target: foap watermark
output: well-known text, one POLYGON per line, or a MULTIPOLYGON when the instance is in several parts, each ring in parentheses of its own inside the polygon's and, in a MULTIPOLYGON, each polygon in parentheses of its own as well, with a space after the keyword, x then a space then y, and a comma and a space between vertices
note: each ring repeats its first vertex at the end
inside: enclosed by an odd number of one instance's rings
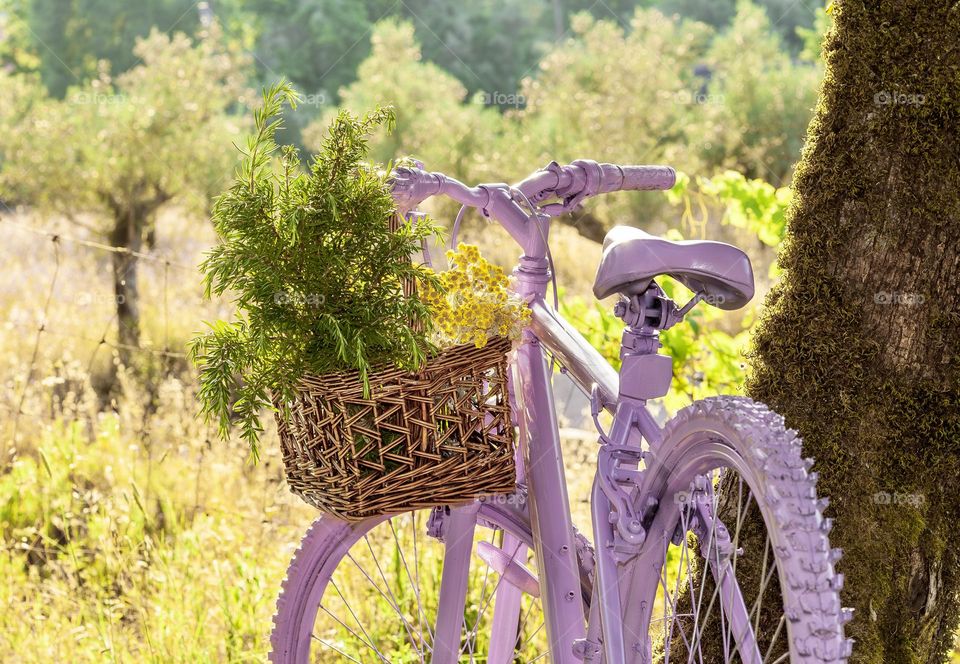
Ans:
POLYGON ((325 297, 323 294, 311 293, 302 293, 281 291, 274 293, 273 299, 275 304, 283 306, 314 307, 313 308, 322 306, 325 302, 325 297))
POLYGON ((516 507, 523 507, 526 501, 526 497, 515 492, 514 493, 504 494, 499 494, 487 495, 483 497, 483 501, 488 504, 505 505, 516 507))
POLYGON ((89 292, 82 292, 77 295, 75 299, 76 306, 81 307, 85 307, 105 305, 121 305, 126 303, 127 299, 125 295, 121 294, 112 295, 112 294, 89 292))
POLYGON ((81 91, 71 95, 68 102, 74 105, 117 105, 126 103, 128 97, 121 93, 111 93, 92 91, 81 91))
POLYGON ((874 95, 874 103, 879 106, 923 106, 926 102, 926 96, 919 93, 908 93, 897 91, 880 91, 874 95))
POLYGON ((876 304, 885 305, 900 305, 911 306, 922 305, 926 300, 925 295, 918 293, 878 291, 874 296, 874 300, 876 304))
POLYGON ((683 105, 719 105, 723 104, 725 100, 724 95, 720 94, 712 94, 702 90, 697 91, 681 90, 673 95, 673 101, 678 104, 683 105))
POLYGON ((526 106, 526 98, 523 94, 517 93, 506 93, 498 91, 486 92, 487 91, 477 94, 476 98, 480 103, 487 106, 510 107, 517 109, 522 108, 526 106))
POLYGON ((303 95, 297 105, 312 107, 319 107, 326 106, 329 98, 326 91, 322 90, 312 94, 303 95))
POLYGON ((721 294, 706 294, 701 297, 701 301, 712 306, 721 307, 725 302, 727 298, 721 294))
POLYGON ((918 507, 925 503, 925 497, 923 494, 911 493, 889 492, 882 491, 873 494, 872 499, 874 504, 895 506, 906 505, 918 507))

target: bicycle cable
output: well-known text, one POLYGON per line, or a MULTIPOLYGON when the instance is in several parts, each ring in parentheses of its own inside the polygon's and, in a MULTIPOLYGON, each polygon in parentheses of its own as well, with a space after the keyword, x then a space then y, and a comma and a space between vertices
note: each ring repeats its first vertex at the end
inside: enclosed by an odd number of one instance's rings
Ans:
POLYGON ((469 206, 465 204, 463 204, 460 209, 455 220, 451 233, 449 248, 455 250, 460 226, 466 211, 469 206))
POLYGON ((552 255, 550 247, 540 221, 540 213, 539 208, 535 207, 525 193, 521 190, 517 188, 511 187, 509 191, 513 194, 519 194, 531 212, 540 236, 544 244, 546 251, 546 255, 551 275, 551 281, 553 289, 554 310, 559 311, 559 298, 555 264, 552 255))

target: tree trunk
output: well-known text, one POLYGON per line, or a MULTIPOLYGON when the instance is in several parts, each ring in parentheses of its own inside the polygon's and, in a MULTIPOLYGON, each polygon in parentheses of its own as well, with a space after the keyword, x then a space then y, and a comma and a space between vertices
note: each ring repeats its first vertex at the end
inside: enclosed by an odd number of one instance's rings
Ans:
POLYGON ((129 209, 116 217, 114 228, 110 235, 111 245, 124 248, 128 252, 117 252, 112 255, 114 291, 118 329, 118 352, 121 363, 127 367, 132 366, 133 355, 140 342, 140 317, 138 284, 137 277, 138 259, 135 253, 141 251, 145 224, 145 215, 137 209, 129 209))
POLYGON ((780 262, 786 273, 769 297, 754 343, 749 394, 778 410, 803 437, 806 454, 814 457, 821 477, 818 492, 831 497, 836 526, 830 540, 846 552, 838 567, 847 577, 842 603, 858 610, 847 634, 857 639, 853 661, 886 664, 945 661, 951 647, 960 609, 960 557, 953 533, 960 515, 960 255, 960 3, 937 0, 834 1, 835 27, 825 42, 827 69, 820 102, 795 179, 796 200, 790 216, 787 241, 780 262))

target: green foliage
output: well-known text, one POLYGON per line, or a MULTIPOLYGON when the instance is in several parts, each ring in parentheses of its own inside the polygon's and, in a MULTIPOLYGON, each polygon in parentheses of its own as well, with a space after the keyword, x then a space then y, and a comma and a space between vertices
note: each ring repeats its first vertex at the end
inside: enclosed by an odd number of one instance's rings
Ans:
POLYGON ((202 263, 208 294, 223 295, 229 291, 242 317, 232 322, 213 322, 208 333, 193 340, 191 351, 200 368, 200 397, 203 413, 218 420, 221 437, 229 436, 231 413, 239 417, 241 432, 256 456, 261 431, 260 414, 275 398, 287 400, 303 374, 356 369, 364 382, 374 364, 389 363, 415 369, 431 350, 424 331, 430 328, 426 306, 415 296, 403 296, 403 281, 437 283, 423 268, 409 259, 432 230, 430 223, 403 223, 397 231, 389 228, 396 209, 384 174, 365 163, 368 136, 376 127, 393 123, 392 111, 380 109, 360 119, 342 111, 333 121, 316 157, 305 172, 293 148, 279 149, 275 142, 283 102, 297 103, 292 86, 282 82, 264 91, 263 104, 255 113, 255 133, 248 142, 233 185, 215 202, 213 224, 221 240, 202 263), (235 387, 238 399, 231 403, 235 387))
POLYGON ((34 72, 40 67, 41 61, 31 37, 30 28, 26 18, 28 0, 0 0, 0 71, 7 73, 13 73, 34 72))
POLYGON ((699 165, 695 152, 687 147, 683 129, 695 107, 690 101, 700 84, 692 73, 708 46, 712 30, 700 23, 675 21, 654 10, 640 10, 633 17, 629 31, 611 21, 598 21, 583 13, 574 19, 572 37, 557 45, 542 60, 535 77, 526 80, 522 90, 527 106, 520 115, 521 135, 539 137, 527 147, 526 163, 538 166, 550 159, 571 160, 587 154, 596 159, 617 163, 664 162, 690 168, 699 165))
MULTIPOLYGON (((771 24, 771 32, 776 32, 793 53, 804 45, 804 39, 800 36, 799 31, 809 29, 814 21, 813 11, 807 3, 790 0, 758 0, 757 5, 765 10, 771 24)), ((694 20, 705 22, 719 29, 730 25, 737 13, 740 3, 735 0, 662 0, 654 5, 666 13, 679 15, 694 20)))
MULTIPOLYGON (((229 144, 238 129, 227 113, 243 94, 243 58, 223 48, 215 33, 195 44, 182 33, 171 37, 155 32, 138 43, 134 53, 141 63, 115 79, 105 72, 87 83, 70 88, 65 99, 57 100, 32 92, 19 95, 25 109, 14 131, 0 132, 0 152, 3 169, 0 173, 0 195, 33 202, 43 208, 71 215, 83 212, 95 213, 98 229, 106 233, 121 219, 151 214, 158 205, 171 200, 198 212, 205 212, 210 198, 229 169, 229 144)), ((28 85, 25 78, 11 77, 8 84, 24 89, 28 85)), ((137 219, 144 227, 147 220, 137 219)))
POLYGON ((26 0, 33 48, 41 60, 40 70, 45 84, 55 97, 62 97, 70 87, 97 76, 101 59, 107 61, 112 72, 121 73, 137 65, 142 57, 132 51, 133 44, 155 29, 195 34, 200 26, 196 3, 189 0, 139 0, 135 3, 126 3, 113 0, 26 0))
MULTIPOLYGON (((695 187, 687 174, 679 173, 676 186, 666 195, 673 204, 682 206, 681 224, 694 228, 707 222, 711 209, 721 208, 721 223, 745 230, 754 235, 765 245, 772 248, 778 248, 785 237, 787 212, 793 199, 792 190, 788 187, 776 187, 761 179, 749 179, 736 171, 725 171, 710 178, 697 177, 695 187), (698 219, 693 208, 700 210, 703 218, 698 219)), ((777 275, 775 263, 771 267, 773 278, 777 275)))
POLYGON ((821 57, 821 49, 825 35, 829 32, 833 25, 832 13, 829 9, 829 2, 826 7, 815 12, 815 19, 812 27, 798 27, 797 32, 803 45, 800 55, 801 59, 811 62, 818 62, 821 57))
MULTIPOLYGON (((417 26, 417 36, 422 44, 425 59, 441 66, 460 80, 471 96, 477 92, 497 93, 508 95, 517 89, 522 78, 534 69, 542 51, 542 43, 550 38, 553 25, 551 3, 544 0, 485 0, 452 4, 447 0, 408 0, 401 4, 399 16, 417 26)), ((562 12, 569 16, 571 9, 563 6, 562 12)))
POLYGON ((551 9, 546 1, 502 0, 451 4, 442 0, 412 0, 402 3, 373 0, 342 2, 335 0, 232 0, 226 8, 231 17, 242 16, 255 27, 255 48, 261 77, 271 77, 281 71, 301 89, 332 103, 338 100, 341 88, 356 80, 357 67, 376 47, 373 25, 381 20, 408 21, 415 25, 425 60, 441 66, 452 75, 471 93, 478 91, 512 93, 522 77, 535 66, 541 50, 540 44, 552 34, 551 9))
MULTIPOLYGON (((391 104, 395 110, 396 122, 393 132, 376 134, 372 143, 372 155, 383 162, 405 155, 412 155, 429 165, 429 169, 461 174, 474 170, 472 162, 483 158, 483 153, 491 138, 496 136, 501 119, 495 110, 476 103, 466 103, 467 90, 459 80, 437 65, 423 61, 420 45, 416 41, 413 24, 386 20, 376 25, 371 39, 373 46, 370 56, 360 64, 357 81, 342 90, 342 107, 355 113, 380 104, 391 104)), ((336 112, 332 111, 306 129, 304 136, 306 143, 313 148, 320 144, 324 129, 336 112)))
POLYGON ((0 475, 0 605, 18 609, 0 612, 0 662, 37 663, 53 661, 96 664, 117 662, 222 664, 265 660, 276 593, 294 545, 314 514, 275 488, 281 480, 279 451, 271 451, 270 463, 249 467, 239 444, 212 448, 193 412, 193 382, 167 378, 159 387, 159 398, 153 402, 139 390, 119 394, 110 411, 87 418, 57 417, 48 411, 38 435, 20 443, 19 454, 0 475))
POLYGON ((706 92, 701 114, 693 119, 695 125, 689 130, 690 140, 701 147, 703 160, 712 167, 741 171, 750 178, 761 178, 779 185, 786 181, 799 154, 816 100, 817 90, 822 73, 821 68, 807 62, 795 62, 776 33, 771 30, 771 20, 763 10, 750 2, 740 2, 731 27, 714 40, 704 58, 714 73, 706 92))
MULTIPOLYGON (((744 2, 727 32, 718 35, 707 25, 667 17, 655 10, 637 10, 628 28, 583 14, 573 18, 571 36, 552 48, 518 93, 518 109, 501 115, 484 106, 480 97, 469 98, 467 88, 445 70, 425 60, 413 25, 386 20, 374 28, 372 54, 359 66, 357 80, 342 91, 343 107, 355 111, 385 101, 397 107, 398 129, 392 136, 377 135, 373 140, 374 155, 383 160, 412 153, 429 167, 471 181, 520 177, 552 159, 563 161, 585 156, 615 163, 669 163, 688 172, 709 174, 719 169, 733 169, 778 183, 788 178, 813 106, 820 69, 810 63, 795 63, 784 51, 763 10, 744 2)), ((597 200, 590 208, 602 227, 663 215, 663 198, 616 196, 597 200)), ((304 133, 308 144, 317 145, 318 123, 304 133)))
POLYGON ((309 95, 320 95, 333 101, 340 87, 353 80, 357 66, 369 50, 369 32, 371 24, 390 8, 380 0, 341 2, 330 0, 233 0, 230 9, 244 17, 244 22, 254 26, 254 47, 259 75, 264 78, 275 77, 279 71, 309 95))

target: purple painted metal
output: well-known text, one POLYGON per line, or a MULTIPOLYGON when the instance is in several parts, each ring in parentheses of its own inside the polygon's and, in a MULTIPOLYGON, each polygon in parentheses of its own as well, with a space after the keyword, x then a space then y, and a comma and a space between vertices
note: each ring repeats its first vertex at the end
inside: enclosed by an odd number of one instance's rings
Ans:
POLYGON ((461 507, 453 508, 444 520, 442 536, 445 546, 432 660, 435 664, 455 664, 459 661, 461 649, 461 637, 464 621, 463 609, 467 592, 468 572, 473 550, 474 534, 479 504, 475 502, 461 507))
MULTIPOLYGON (((528 329, 524 334, 514 365, 513 378, 518 400, 521 443, 529 492, 528 501, 540 580, 550 580, 540 585, 552 661, 558 664, 568 664, 576 661, 573 648, 575 641, 585 636, 585 624, 574 533, 570 512, 551 382, 551 371, 540 341, 528 329)), ((532 301, 543 300, 549 280, 546 259, 524 256, 516 273, 519 295, 532 301)))
MULTIPOLYGON (((496 592, 491 633, 497 637, 491 640, 486 664, 512 664, 515 658, 515 645, 517 641, 522 594, 529 589, 520 581, 508 576, 508 583, 499 584, 496 592)), ((501 546, 503 570, 498 570, 502 574, 513 565, 521 566, 525 560, 528 549, 519 539, 509 533, 504 533, 503 541, 501 546)), ((479 556, 486 561, 483 551, 478 551, 479 556)), ((536 593, 539 595, 539 584, 536 593)))
MULTIPOLYGON (((516 550, 516 543, 512 546, 505 545, 502 549, 488 542, 482 541, 478 545, 478 555, 484 562, 501 576, 508 585, 513 585, 532 597, 540 597, 540 589, 537 577, 507 552, 516 550)), ((494 628, 493 632, 499 635, 500 631, 494 628)))
MULTIPOLYGON (((851 649, 841 627, 850 614, 839 611, 837 592, 842 582, 832 571, 837 555, 824 556, 829 523, 824 522, 798 453, 799 444, 769 412, 747 400, 717 399, 683 412, 662 431, 644 405, 647 399, 662 396, 669 385, 670 359, 657 355, 659 331, 677 322, 700 299, 726 309, 744 305, 753 294, 753 274, 742 251, 719 243, 671 243, 633 229, 612 232, 594 286, 599 297, 619 291, 626 299, 616 311, 628 324, 623 340, 624 369, 619 377, 588 343, 543 302, 549 281, 547 238, 550 218, 569 211, 590 195, 623 189, 669 189, 676 179, 672 168, 644 166, 626 167, 579 160, 565 167, 554 163, 515 186, 490 184, 468 187, 450 177, 413 168, 398 168, 393 175, 393 193, 404 212, 431 195, 444 194, 499 221, 525 252, 515 272, 519 293, 530 303, 534 323, 524 333, 513 368, 513 393, 521 436, 521 479, 527 483, 530 524, 552 662, 566 664, 582 659, 594 661, 601 644, 605 663, 650 662, 651 646, 648 627, 668 544, 675 535, 680 508, 663 499, 687 488, 692 477, 718 467, 729 467, 752 480, 775 550, 790 554, 778 558, 781 590, 791 599, 790 651, 805 662, 844 662, 851 649), (603 434, 592 496, 596 569, 589 628, 585 625, 576 539, 571 521, 546 349, 561 361, 577 384, 595 397, 595 405, 615 412, 609 435, 603 434), (681 310, 665 298, 652 279, 664 273, 677 277, 698 293, 696 299, 681 310), (640 521, 649 506, 652 522, 640 521), (797 496, 778 506, 779 496, 797 496)), ((445 555, 432 662, 458 661, 468 571, 480 502, 454 509, 442 521, 445 555)), ((521 587, 533 588, 519 566, 527 556, 524 542, 510 534, 500 554, 486 547, 482 555, 515 583, 500 584, 496 597, 491 664, 510 662, 517 633, 521 587)), ((745 603, 729 564, 719 558, 708 563, 720 586, 720 602, 745 662, 756 664, 761 660, 745 603)), ((702 540, 728 537, 707 504, 698 506, 702 540)), ((310 637, 303 627, 291 625, 298 645, 310 637)), ((300 604, 310 610, 314 592, 300 604)))

